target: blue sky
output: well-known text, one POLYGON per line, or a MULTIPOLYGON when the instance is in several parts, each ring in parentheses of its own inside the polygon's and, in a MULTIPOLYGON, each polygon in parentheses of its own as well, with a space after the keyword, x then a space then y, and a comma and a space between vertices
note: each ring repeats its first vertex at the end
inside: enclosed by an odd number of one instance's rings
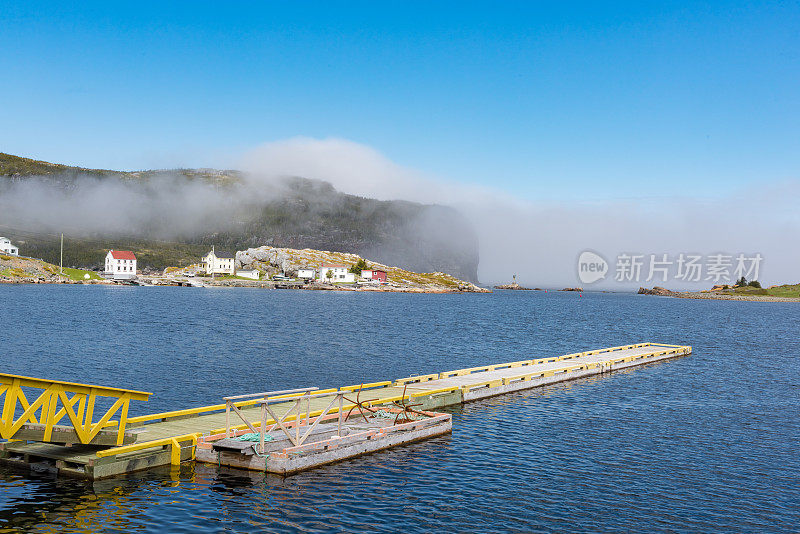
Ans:
POLYGON ((734 189, 797 179, 800 160, 800 8, 797 3, 578 3, 358 2, 146 3, 82 5, 0 2, 0 151, 80 166, 128 169, 235 165, 242 154, 262 143, 300 136, 346 139, 372 147, 395 162, 452 181, 495 187, 527 199, 618 198, 687 196, 712 198, 734 189))

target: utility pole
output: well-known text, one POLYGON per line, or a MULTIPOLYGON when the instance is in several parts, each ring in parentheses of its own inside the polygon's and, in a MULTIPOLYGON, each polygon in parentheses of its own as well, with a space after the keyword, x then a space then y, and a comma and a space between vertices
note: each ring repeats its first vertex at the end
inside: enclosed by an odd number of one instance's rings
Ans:
POLYGON ((60 257, 60 276, 63 276, 63 233, 61 233, 60 257))

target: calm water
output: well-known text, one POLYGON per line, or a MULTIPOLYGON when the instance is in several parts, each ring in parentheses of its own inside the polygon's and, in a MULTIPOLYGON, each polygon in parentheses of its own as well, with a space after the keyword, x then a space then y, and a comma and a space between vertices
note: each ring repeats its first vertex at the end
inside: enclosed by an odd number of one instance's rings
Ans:
POLYGON ((0 468, 0 531, 123 532, 397 531, 526 532, 534 531, 793 532, 800 531, 800 304, 676 300, 630 295, 514 292, 485 295, 424 295, 176 288, 111 288, 87 286, 0 286, 0 367, 3 372, 113 385, 154 392, 151 401, 132 407, 132 415, 220 402, 225 395, 312 385, 327 387, 645 341, 692 344, 694 356, 470 404, 454 409, 453 435, 338 464, 286 479, 208 466, 182 466, 179 472, 166 468, 94 483, 36 478, 0 468))

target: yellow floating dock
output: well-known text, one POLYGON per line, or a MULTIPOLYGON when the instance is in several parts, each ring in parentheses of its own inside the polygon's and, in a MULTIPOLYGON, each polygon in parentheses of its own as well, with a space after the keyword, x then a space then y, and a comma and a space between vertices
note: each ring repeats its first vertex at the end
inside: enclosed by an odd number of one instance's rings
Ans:
POLYGON ((0 445, 0 462, 28 469, 54 471, 60 475, 97 479, 162 465, 176 465, 196 457, 198 442, 205 443, 209 436, 246 431, 259 431, 262 425, 277 425, 276 418, 291 426, 315 425, 314 419, 363 407, 387 406, 408 403, 419 404, 420 411, 433 409, 691 354, 691 346, 642 343, 546 358, 540 358, 409 377, 390 381, 325 390, 310 388, 264 398, 252 394, 246 401, 230 398, 223 404, 135 417, 126 417, 129 400, 146 400, 149 394, 135 391, 50 381, 0 374, 0 397, 5 396, 0 427, 3 438, 13 440, 0 445), (114 400, 99 422, 93 422, 90 409, 97 395, 107 395, 114 400), (39 398, 30 404, 21 389, 22 385, 43 390, 39 398), (335 392, 343 399, 338 406, 329 406, 330 398, 322 394, 335 392), (271 404, 273 417, 265 418, 263 408, 266 401, 271 404), (304 395, 308 397, 301 410, 297 398, 304 395), (56 424, 63 420, 73 425, 61 428, 56 424), (108 448, 109 439, 123 445, 108 448), (43 441, 13 441, 30 438, 43 441))

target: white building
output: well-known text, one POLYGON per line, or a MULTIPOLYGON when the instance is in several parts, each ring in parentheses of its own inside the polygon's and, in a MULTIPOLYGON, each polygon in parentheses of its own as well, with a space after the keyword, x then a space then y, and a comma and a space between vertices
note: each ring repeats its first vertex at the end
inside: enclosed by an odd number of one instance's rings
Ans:
POLYGON ((12 255, 19 255, 19 249, 11 243, 10 239, 4 237, 0 237, 0 252, 12 255))
POLYGON ((240 277, 256 280, 259 280, 260 274, 258 270, 238 270, 235 274, 240 277))
POLYGON ((233 254, 220 251, 215 251, 212 246, 212 250, 207 255, 202 258, 202 267, 208 275, 219 274, 228 274, 233 275, 235 272, 235 259, 233 254))
POLYGON ((304 279, 313 280, 316 276, 316 271, 313 269, 297 269, 297 279, 304 279))
POLYGON ((120 251, 110 250, 105 259, 105 276, 120 280, 128 280, 136 278, 137 266, 137 261, 133 252, 129 251, 120 251))
POLYGON ((355 274, 348 272, 347 266, 339 265, 323 265, 320 267, 319 278, 322 281, 334 283, 355 283, 355 274), (328 273, 332 273, 332 277, 328 277, 328 273))

